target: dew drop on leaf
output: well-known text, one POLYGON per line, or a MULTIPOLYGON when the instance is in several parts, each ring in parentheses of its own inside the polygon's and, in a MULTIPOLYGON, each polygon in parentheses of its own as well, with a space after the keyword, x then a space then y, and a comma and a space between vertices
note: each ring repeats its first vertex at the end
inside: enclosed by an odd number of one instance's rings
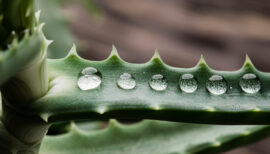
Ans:
POLYGON ((84 75, 91 75, 97 73, 98 71, 96 68, 92 67, 87 67, 85 68, 80 72, 84 75))
POLYGON ((247 74, 243 75, 243 76, 240 80, 239 84, 242 90, 247 93, 251 94, 256 93, 261 89, 261 83, 260 81, 255 74, 252 74, 251 73, 247 74))
POLYGON ((121 88, 127 90, 134 89, 136 85, 136 82, 134 78, 131 74, 127 73, 123 73, 119 78, 117 81, 117 85, 121 88))
POLYGON ((84 69, 81 72, 81 74, 77 82, 78 85, 81 90, 89 90, 94 89, 100 86, 101 82, 101 75, 99 71, 95 68, 91 67, 88 67, 84 69))
POLYGON ((168 82, 167 80, 164 76, 160 74, 157 74, 152 76, 150 81, 149 82, 150 87, 154 90, 158 91, 162 91, 166 90, 167 86, 168 86, 168 82))
POLYGON ((180 89, 184 92, 188 93, 192 93, 196 91, 198 86, 197 81, 193 75, 191 74, 183 74, 180 78, 179 83, 180 89))
POLYGON ((227 90, 227 84, 223 77, 219 75, 214 75, 212 76, 207 80, 206 85, 207 90, 211 93, 215 95, 219 95, 224 94, 227 90))

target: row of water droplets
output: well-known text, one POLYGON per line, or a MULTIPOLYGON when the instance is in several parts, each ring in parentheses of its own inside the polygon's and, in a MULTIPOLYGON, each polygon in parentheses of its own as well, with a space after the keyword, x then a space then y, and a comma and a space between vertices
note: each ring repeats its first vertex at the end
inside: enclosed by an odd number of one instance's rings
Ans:
MULTIPOLYGON (((77 83, 81 90, 87 90, 94 89, 100 86, 102 80, 101 73, 95 68, 91 67, 87 67, 81 71, 80 76, 77 83)), ((206 87, 209 92, 215 95, 220 95, 226 93, 228 88, 227 83, 223 77, 219 75, 212 75, 206 82, 206 87)), ((239 83, 240 86, 243 91, 250 94, 258 92, 261 88, 261 83, 255 74, 249 73, 242 76, 239 83)), ((198 88, 198 82, 196 78, 191 74, 183 74, 180 78, 179 82, 179 86, 182 91, 186 93, 194 93, 198 88)), ((158 91, 165 91, 168 86, 168 80, 163 75, 159 74, 154 74, 149 81, 149 85, 153 90, 158 91)), ((135 79, 131 74, 127 73, 123 73, 117 81, 117 85, 121 88, 126 90, 130 90, 136 88, 136 83, 135 79)))

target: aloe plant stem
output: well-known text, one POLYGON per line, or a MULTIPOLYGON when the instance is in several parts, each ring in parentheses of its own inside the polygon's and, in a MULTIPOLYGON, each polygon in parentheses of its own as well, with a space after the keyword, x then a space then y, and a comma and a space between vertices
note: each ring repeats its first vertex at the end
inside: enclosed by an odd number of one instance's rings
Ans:
MULTIPOLYGON (((26 146, 20 146, 10 145, 8 151, 18 153, 38 153, 40 143, 44 135, 45 135, 50 124, 46 123, 38 116, 27 116, 21 112, 16 110, 13 106, 27 106, 34 102, 38 98, 46 94, 48 90, 47 63, 46 65, 47 57, 47 48, 51 42, 46 39, 42 32, 43 24, 38 24, 39 13, 36 13, 36 19, 34 15, 35 9, 35 0, 27 0, 23 1, 19 0, 4 0, 2 5, 3 7, 3 20, 1 20, 1 26, 7 35, 7 37, 1 38, 1 42, 5 44, 4 48, 8 48, 2 61, 1 66, 1 71, 8 72, 5 68, 8 63, 5 59, 12 60, 13 57, 23 56, 24 62, 27 58, 29 60, 24 63, 23 67, 17 66, 12 67, 21 68, 18 69, 16 74, 2 85, 1 86, 1 90, 3 99, 2 106, 3 107, 2 116, 3 128, 21 144, 19 145, 28 145, 26 146), (12 41, 19 41, 8 46, 8 38, 11 33, 16 35, 12 41), (29 42, 29 36, 31 39, 33 35, 35 42, 29 42), (26 48, 27 52, 22 53, 24 50, 20 53, 20 49, 26 48), (27 46, 31 46, 34 48, 27 48, 27 46), (32 54, 25 54, 30 53, 32 54)), ((10 65, 15 65, 17 62, 10 63, 10 65)), ((4 74, 0 75, 4 77, 4 74)))

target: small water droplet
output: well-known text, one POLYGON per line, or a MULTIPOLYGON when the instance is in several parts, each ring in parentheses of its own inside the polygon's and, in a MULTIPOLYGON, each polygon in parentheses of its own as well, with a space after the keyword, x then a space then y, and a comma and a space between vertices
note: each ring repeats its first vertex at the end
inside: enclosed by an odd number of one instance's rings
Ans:
POLYGON ((83 90, 87 90, 94 89, 100 86, 101 82, 101 75, 99 71, 95 68, 91 67, 88 67, 86 68, 81 71, 81 75, 78 80, 77 83, 80 89, 83 90))
POLYGON ((117 84, 120 88, 128 90, 135 88, 136 84, 136 82, 132 75, 128 73, 123 73, 119 78, 117 81, 117 84))
POLYGON ((92 67, 87 67, 85 68, 80 72, 84 75, 91 75, 97 73, 98 71, 96 68, 92 67))
POLYGON ((181 90, 187 93, 192 93, 196 91, 198 86, 197 81, 193 75, 191 74, 183 74, 180 79, 179 84, 181 90))
POLYGON ((261 89, 261 83, 260 81, 255 74, 252 74, 251 73, 247 74, 243 75, 243 76, 240 81, 239 83, 242 90, 247 93, 251 94, 256 93, 261 89))
POLYGON ((166 90, 167 86, 168 86, 168 82, 166 78, 162 75, 160 74, 155 74, 157 75, 153 75, 149 83, 149 84, 151 88, 157 91, 162 91, 166 90))
POLYGON ((206 83, 206 87, 209 92, 215 95, 219 95, 224 94, 227 90, 227 84, 223 77, 219 75, 213 75, 213 77, 212 75, 206 83))

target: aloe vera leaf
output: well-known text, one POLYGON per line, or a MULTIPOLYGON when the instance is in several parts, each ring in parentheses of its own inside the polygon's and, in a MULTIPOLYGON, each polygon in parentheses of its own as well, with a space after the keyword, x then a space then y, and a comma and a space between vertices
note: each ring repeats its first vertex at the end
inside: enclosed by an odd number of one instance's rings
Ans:
POLYGON ((96 119, 107 119, 111 118, 120 119, 152 119, 172 121, 215 124, 270 124, 269 116, 270 112, 269 97, 270 83, 270 74, 258 71, 247 58, 245 65, 240 70, 232 72, 211 70, 202 59, 194 68, 177 68, 168 66, 156 55, 148 62, 144 64, 133 64, 122 61, 118 56, 115 48, 109 58, 103 61, 90 61, 83 59, 77 56, 74 47, 66 58, 58 60, 49 60, 48 65, 50 84, 50 89, 47 94, 28 107, 20 110, 30 114, 40 115, 46 122, 53 122, 65 120, 83 119, 87 118, 96 119), (83 91, 78 87, 77 83, 80 72, 85 68, 90 66, 98 69, 102 75, 102 85, 95 89, 83 91), (258 93, 248 94, 242 91, 239 85, 239 79, 246 73, 255 73, 261 82, 261 88, 258 93), (228 88, 226 93, 221 95, 212 95, 205 87, 206 82, 214 73, 223 76, 226 81, 228 88), (191 73, 196 77, 198 84, 198 89, 193 93, 185 93, 179 89, 179 79, 180 75, 185 73, 191 73), (136 88, 128 91, 117 87, 116 82, 120 75, 126 72, 132 74, 136 81, 136 88), (164 91, 155 91, 149 87, 149 81, 154 74, 162 74, 168 79, 168 88, 164 91))
POLYGON ((51 135, 57 135, 66 133, 70 131, 71 127, 71 123, 75 123, 78 128, 82 130, 86 130, 88 131, 93 130, 97 130, 105 127, 108 124, 104 121, 86 120, 78 120, 76 121, 67 121, 55 123, 51 125, 48 131, 48 134, 51 135))
POLYGON ((40 36, 38 33, 34 33, 34 34, 21 40, 17 45, 10 48, 5 51, 0 51, 0 85, 1 85, 18 71, 22 68, 29 64, 29 63, 32 59, 38 55, 42 45, 40 36))
POLYGON ((9 34, 12 31, 20 32, 26 29, 31 29, 33 32, 34 28, 35 20, 34 21, 35 11, 35 1, 33 0, 5 0, 2 2, 3 8, 3 12, 4 16, 3 23, 5 27, 9 34))
POLYGON ((2 122, 0 120, 0 150, 2 154, 20 153, 38 153, 39 149, 40 143, 32 144, 30 145, 26 143, 24 143, 19 140, 9 133, 6 129, 2 122))
POLYGON ((3 98, 3 113, 1 119, 9 133, 10 133, 19 140, 30 145, 40 142, 43 137, 46 133, 50 125, 41 120, 40 117, 23 115, 14 110, 11 106, 26 106, 31 103, 36 99, 44 95, 48 90, 47 65, 46 61, 47 59, 47 48, 51 41, 47 40, 43 34, 42 31, 43 24, 38 23, 40 12, 37 12, 35 16, 35 26, 33 33, 26 33, 21 41, 20 40, 19 44, 13 42, 9 48, 10 51, 4 52, 3 59, 9 61, 7 62, 3 61, 3 70, 8 69, 15 67, 18 67, 13 76, 3 84, 1 86, 1 91, 3 98), (25 48, 19 45, 25 41, 25 40, 30 41, 25 38, 31 38, 33 37, 37 39, 27 43, 30 44, 29 48, 25 48), (18 62, 24 62, 21 66, 17 66, 18 62), (30 55, 31 52, 34 55, 30 55), (14 50, 18 52, 14 52, 14 50), (17 59, 17 61, 13 61, 17 59))
POLYGON ((0 13, 1 19, 2 17, 0 24, 0 33, 1 31, 0 40, 0 49, 4 50, 8 48, 8 45, 13 38, 13 34, 17 36, 19 40, 22 39, 26 29, 30 31, 30 33, 34 33, 35 20, 34 15, 35 17, 35 1, 33 0, 22 0, 24 1, 18 0, 2 0, 0 6, 1 4, 0 8, 2 13, 0 13))
POLYGON ((109 127, 103 130, 97 130, 89 132, 83 131, 73 126, 70 132, 66 134, 55 136, 46 136, 41 146, 41 154, 51 153, 52 154, 70 154, 79 153, 83 154, 90 153, 96 154, 111 153, 126 154, 124 153, 135 154, 139 153, 144 154, 153 153, 157 154, 186 153, 215 153, 225 151, 238 146, 253 142, 264 137, 269 136, 270 130, 270 126, 227 126, 209 125, 191 124, 168 122, 146 120, 137 124, 129 125, 129 126, 120 124, 114 121, 111 121, 109 127))
POLYGON ((70 26, 68 24, 67 17, 66 17, 61 13, 59 4, 54 0, 38 0, 37 2, 40 9, 42 13, 41 14, 40 21, 46 23, 46 25, 43 30, 44 33, 47 38, 54 41, 55 42, 51 44, 48 49, 48 57, 51 58, 61 58, 68 54, 68 50, 72 45, 75 39, 74 38, 68 26, 70 26))

